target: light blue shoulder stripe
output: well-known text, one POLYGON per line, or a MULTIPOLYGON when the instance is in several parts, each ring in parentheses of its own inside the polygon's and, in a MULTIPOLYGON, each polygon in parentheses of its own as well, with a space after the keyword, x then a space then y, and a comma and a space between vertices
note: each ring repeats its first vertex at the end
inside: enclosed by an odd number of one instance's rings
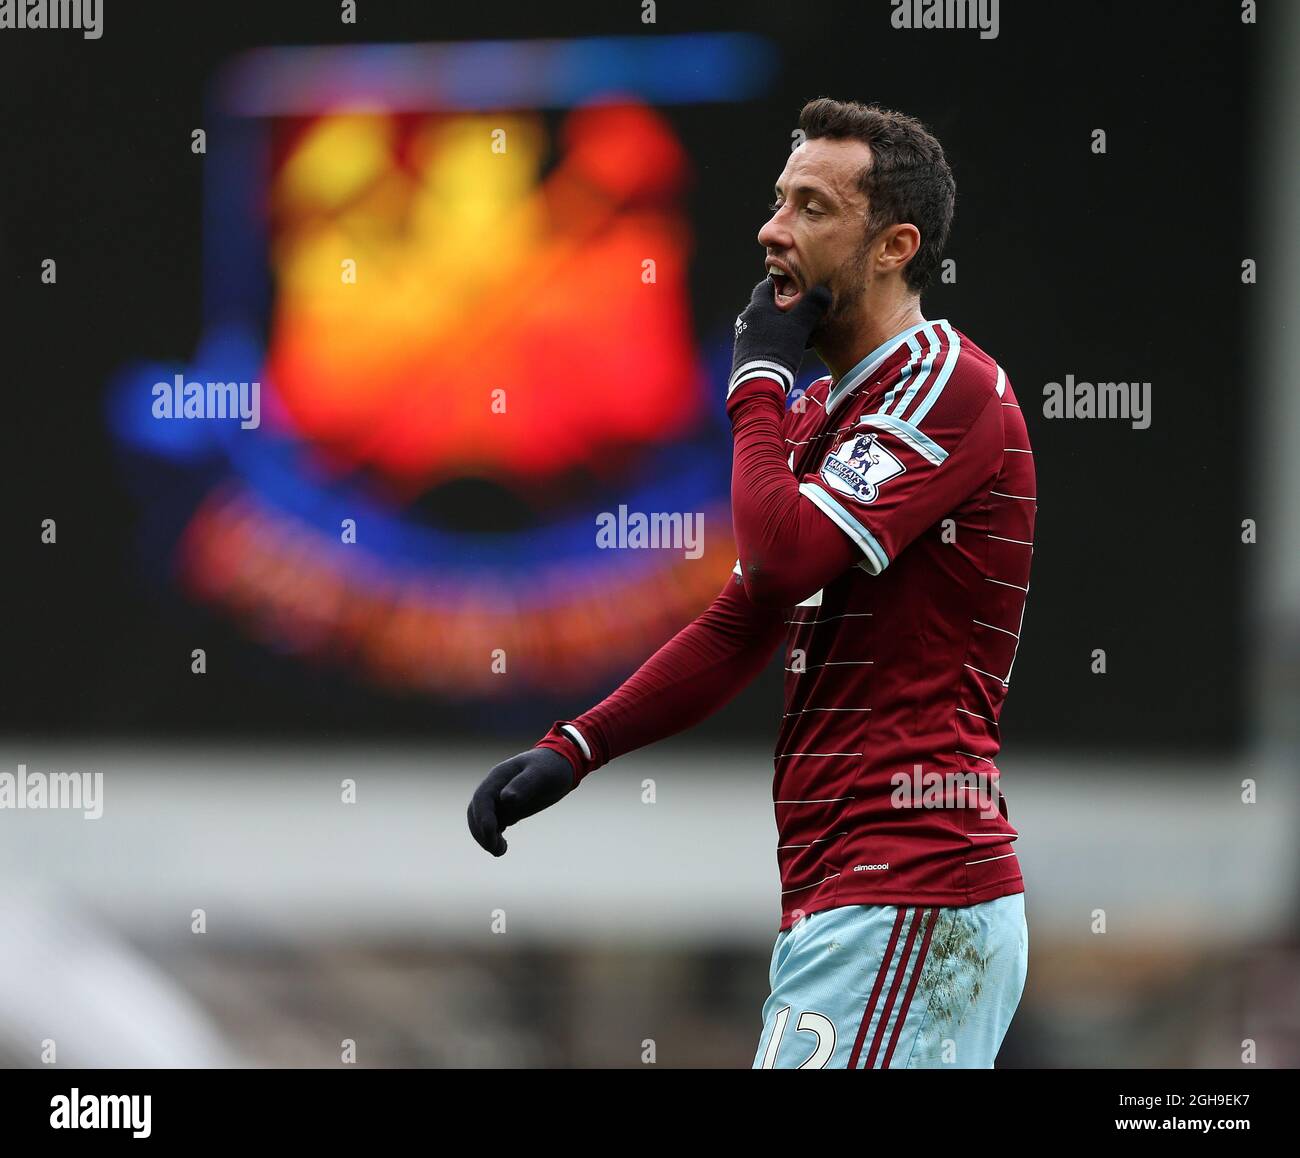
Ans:
POLYGON ((922 350, 914 335, 910 335, 907 340, 913 356, 907 362, 899 379, 884 396, 877 413, 886 413, 900 391, 906 387, 923 356, 922 350))
POLYGON ((961 351, 960 337, 945 321, 940 324, 950 343, 950 349, 942 369, 930 391, 909 417, 912 424, 919 427, 923 419, 938 399, 957 365, 961 351))
POLYGON ((901 416, 928 378, 933 368, 935 360, 941 351, 938 338, 931 325, 927 324, 923 331, 929 345, 915 378, 889 413, 897 416, 901 416))

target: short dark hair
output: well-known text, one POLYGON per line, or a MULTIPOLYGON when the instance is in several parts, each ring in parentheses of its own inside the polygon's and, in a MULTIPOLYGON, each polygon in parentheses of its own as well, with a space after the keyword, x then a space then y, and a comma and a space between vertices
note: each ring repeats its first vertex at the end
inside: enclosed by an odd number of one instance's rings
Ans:
POLYGON ((949 235, 955 202, 955 182, 939 141, 915 118, 874 105, 840 101, 824 97, 807 102, 800 113, 799 126, 807 139, 854 139, 868 144, 874 158, 859 176, 859 187, 869 201, 867 236, 872 237, 887 226, 899 223, 913 223, 920 232, 920 247, 903 272, 907 285, 918 293, 929 286, 938 267, 949 235))

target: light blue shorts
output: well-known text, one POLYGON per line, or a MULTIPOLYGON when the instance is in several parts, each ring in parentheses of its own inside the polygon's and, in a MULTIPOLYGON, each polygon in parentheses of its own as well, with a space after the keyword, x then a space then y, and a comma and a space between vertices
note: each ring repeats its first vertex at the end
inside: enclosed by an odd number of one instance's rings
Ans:
POLYGON ((991 1068, 1021 997, 1027 973, 1028 936, 1022 892, 967 907, 848 905, 816 912, 778 934, 770 966, 771 993, 763 1007, 764 1024, 753 1068, 991 1068))

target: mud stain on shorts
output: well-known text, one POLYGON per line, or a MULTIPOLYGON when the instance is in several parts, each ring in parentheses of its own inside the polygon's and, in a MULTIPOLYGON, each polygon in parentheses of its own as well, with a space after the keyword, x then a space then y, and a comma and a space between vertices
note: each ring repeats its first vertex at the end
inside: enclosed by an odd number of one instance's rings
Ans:
POLYGON ((928 1012, 938 1027, 944 1023, 959 1027, 967 1013, 977 1004, 987 974, 988 961, 979 922, 963 909, 951 910, 951 926, 942 937, 936 936, 932 942, 924 968, 923 980, 929 993, 928 1012))

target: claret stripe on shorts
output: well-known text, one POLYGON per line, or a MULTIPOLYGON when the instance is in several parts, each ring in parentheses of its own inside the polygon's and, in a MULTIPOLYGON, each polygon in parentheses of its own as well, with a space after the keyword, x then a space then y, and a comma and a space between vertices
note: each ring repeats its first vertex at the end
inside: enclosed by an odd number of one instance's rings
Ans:
POLYGON ((923 970, 934 929, 939 915, 939 910, 935 908, 930 910, 923 939, 894 1028, 881 1064, 881 1068, 889 1068, 902 1028, 906 1020, 909 1008, 923 970))
POLYGON ((851 1052, 848 1068, 889 1068, 923 970, 939 913, 939 908, 909 908, 900 906, 851 1052), (859 1064, 866 1039, 874 1024, 872 1042, 866 1058, 859 1064), (908 933, 900 950, 899 939, 906 922, 908 933), (882 991, 886 995, 882 1008, 880 1004, 882 991), (902 989, 902 1001, 897 1000, 902 989))
POLYGON ((922 911, 914 908, 906 942, 898 962, 893 971, 893 977, 882 1013, 878 1021, 871 1048, 864 1064, 864 1068, 873 1068, 885 1033, 888 1027, 895 1000, 910 961, 922 918, 922 911))
POLYGON ((849 1069, 858 1068, 858 1061, 867 1031, 892 962, 895 948, 907 911, 905 907, 899 907, 891 935, 880 965, 873 988, 870 994, 848 1064, 849 1069))

